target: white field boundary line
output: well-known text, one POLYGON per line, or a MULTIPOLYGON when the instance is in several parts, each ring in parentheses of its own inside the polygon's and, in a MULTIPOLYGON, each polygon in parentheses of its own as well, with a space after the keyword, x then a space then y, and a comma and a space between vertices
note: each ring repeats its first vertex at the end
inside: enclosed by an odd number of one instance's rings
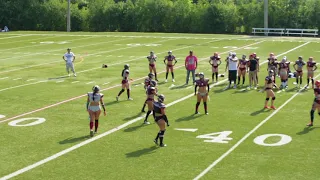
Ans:
POLYGON ((24 42, 32 41, 30 42, 38 40, 48 39, 55 38, 53 37, 40 37, 42 38, 29 39, 14 41, 7 42, 3 42, 1 43, 0 41, 0 44, 6 44, 4 45, 17 43, 24 42))
POLYGON ((23 35, 19 34, 21 35, 13 34, 7 34, 12 36, 0 38, 1 39, 7 39, 16 38, 28 36, 33 36, 31 35, 26 35, 28 34, 23 35))
MULTIPOLYGON (((34 83, 29 83, 16 86, 12 86, 7 88, 0 89, 0 92, 2 92, 7 90, 14 89, 27 86, 41 83, 48 82, 48 80, 41 80, 43 81, 38 81, 34 83)), ((138 58, 137 58, 126 61, 123 61, 108 65, 108 67, 112 66, 129 62, 134 61, 145 57, 147 56, 143 56, 138 58)), ((81 71, 75 72, 78 74, 85 72, 91 71, 97 69, 101 69, 101 66, 98 67, 89 69, 81 71)), ((180 48, 174 49, 175 50, 179 50, 189 48, 194 46, 193 44, 192 46, 188 46, 180 48)), ((205 43, 199 44, 196 45, 201 45, 218 41, 222 41, 220 40, 213 40, 215 41, 210 41, 205 43)), ((162 54, 168 52, 166 51, 162 52, 157 54, 162 54)), ((137 47, 135 46, 131 47, 129 47, 125 48, 125 49, 137 47)), ((114 49, 116 50, 111 50, 108 52, 120 50, 118 49, 114 49)), ((161 42, 165 41, 169 41, 167 40, 161 40, 161 42)), ((124 48, 121 48, 122 51, 124 48)), ((159 40, 157 43, 160 42, 159 40)), ((0 73, 1 75, 1 71, 0 73)))
MULTIPOLYGON (((49 53, 60 51, 64 51, 67 49, 63 48, 65 49, 57 49, 49 51, 39 52, 41 53, 35 53, 19 56, 15 56, 13 57, 0 59, 0 61, 10 60, 23 57, 31 56, 40 55, 44 54, 49 53)), ((79 46, 72 47, 73 49, 78 48, 93 46, 102 44, 106 44, 107 43, 120 41, 132 39, 134 38, 122 38, 124 39, 119 39, 111 41, 105 41, 97 43, 92 44, 88 44, 79 46)), ((94 37, 89 37, 87 38, 83 38, 86 39, 90 39, 94 37)), ((74 41, 78 40, 76 39, 74 40, 72 41, 74 41)))
MULTIPOLYGON (((119 126, 99 135, 92 138, 84 141, 71 147, 57 153, 44 159, 26 167, 12 173, 1 178, 0 179, 1 180, 6 180, 19 175, 30 170, 35 168, 46 163, 59 157, 72 151, 90 143, 106 136, 124 128, 144 118, 144 116, 141 116, 119 126)), ((194 93, 167 104, 167 108, 182 101, 194 96, 194 93)), ((298 95, 299 92, 293 96, 284 104, 271 114, 269 119, 284 106, 291 101, 294 97, 298 95)), ((222 83, 228 79, 224 79, 224 80, 219 82, 219 83, 211 85, 211 87, 222 83)), ((266 122, 268 119, 264 121, 266 122)), ((315 76, 318 77, 319 75, 315 76)), ((259 123, 262 125, 264 124, 259 123)))
MULTIPOLYGON (((34 47, 46 45, 53 45, 51 44, 41 44, 41 43, 39 44, 31 45, 31 43, 29 44, 27 44, 23 46, 11 48, 5 49, 0 50, 0 52, 6 52, 18 49, 20 49, 34 47)), ((48 39, 52 39, 54 37, 45 37, 47 38, 42 38, 42 40, 47 41, 48 39)), ((81 38, 78 40, 88 39, 90 38, 81 38)), ((30 41, 35 41, 33 40, 27 40, 30 41)), ((74 40, 69 40, 72 41, 74 40)), ((26 39, 25 41, 27 41, 26 39)))
MULTIPOLYGON (((0 179, 1 180, 6 180, 14 177, 33 169, 48 162, 68 153, 79 148, 92 142, 102 138, 108 135, 118 131, 142 119, 144 119, 144 116, 140 116, 121 125, 108 131, 98 135, 94 137, 84 141, 71 147, 57 153, 44 159, 26 167, 12 173, 1 178, 0 179)), ((186 96, 184 97, 167 104, 166 107, 169 107, 187 99, 191 97, 194 97, 194 93, 193 93, 186 96)), ((224 82, 228 79, 224 79, 216 84, 210 85, 211 88, 224 82)), ((274 112, 274 114, 281 109, 284 105, 280 107, 279 108, 279 109, 274 112)), ((297 94, 292 98, 293 99, 297 94)), ((228 52, 223 52, 226 53, 228 52)), ((286 53, 281 53, 284 54, 286 53)))
MULTIPOLYGON (((271 114, 256 126, 248 133, 242 138, 226 152, 211 164, 203 171, 196 177, 195 176, 194 180, 198 180, 201 178, 217 165, 220 162, 231 153, 242 143, 251 135, 258 129, 274 116, 277 113, 285 106, 290 102, 305 89, 306 85, 305 85, 303 89, 301 89, 296 93, 292 96, 284 103, 277 109, 271 114)), ((319 73, 315 78, 318 78, 320 75, 319 73)))
MULTIPOLYGON (((10 118, 3 120, 0 121, 0 124, 18 118, 37 112, 53 107, 58 106, 58 105, 66 103, 77 99, 87 96, 87 94, 85 94, 65 100, 51 105, 46 106, 42 108, 37 109, 29 112, 14 116, 10 118)), ((242 46, 242 47, 230 50, 230 51, 234 51, 257 44, 264 42, 262 41, 260 42, 258 42, 244 46, 242 46)), ((109 90, 114 88, 119 87, 122 85, 120 84, 116 85, 115 85, 108 88, 102 89, 101 91, 109 90)), ((145 76, 137 79, 131 82, 135 82, 146 78, 145 76)), ((177 67, 175 68, 177 69, 185 66, 183 65, 181 65, 177 67)), ((210 57, 208 57, 206 58, 201 59, 198 61, 206 60, 210 57)), ((230 52, 228 51, 224 52, 219 54, 224 54, 230 52)), ((160 74, 165 72, 167 71, 162 71, 158 73, 160 74)), ((262 63, 263 64, 266 62, 262 63)), ((225 81, 220 81, 223 82, 225 81)))
MULTIPOLYGON (((57 63, 58 62, 63 62, 63 60, 56 60, 58 61, 53 61, 45 63, 38 64, 34 65, 26 66, 22 68, 19 68, 5 71, 1 71, 0 74, 16 71, 30 68, 44 65, 57 63)), ((117 39, 117 40, 101 42, 92 44, 88 44, 83 46, 79 46, 73 47, 71 48, 78 48, 90 46, 94 46, 96 45, 109 43, 121 41, 127 40, 131 40, 129 39, 117 39)), ((61 51, 63 50, 62 49, 50 51, 48 51, 40 53, 29 54, 27 55, 20 56, 18 57, 23 57, 32 55, 37 54, 44 54, 52 52, 58 51, 62 50, 61 51)), ((64 54, 61 54, 61 58, 62 56, 64 54)), ((0 60, 1 62, 1 58, 0 60)))

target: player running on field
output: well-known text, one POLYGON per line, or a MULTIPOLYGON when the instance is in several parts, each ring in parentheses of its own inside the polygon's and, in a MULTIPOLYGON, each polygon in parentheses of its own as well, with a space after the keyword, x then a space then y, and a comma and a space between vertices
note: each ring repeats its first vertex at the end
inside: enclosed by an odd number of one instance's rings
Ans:
POLYGON ((218 82, 218 68, 221 63, 221 59, 218 53, 216 51, 213 56, 210 57, 209 63, 212 67, 212 83, 214 83, 214 75, 216 78, 216 82, 218 82))
POLYGON ((237 85, 240 85, 240 79, 242 76, 242 86, 243 86, 245 82, 245 78, 247 70, 248 64, 249 61, 246 59, 246 55, 242 55, 242 59, 239 60, 238 67, 238 81, 237 85))
POLYGON ((101 93, 99 93, 100 89, 100 87, 96 85, 92 88, 93 92, 89 92, 87 95, 88 95, 87 102, 87 110, 89 114, 90 118, 90 136, 93 137, 94 133, 97 133, 99 121, 99 117, 101 112, 100 108, 100 104, 101 105, 104 111, 104 116, 106 116, 106 111, 105 106, 103 100, 104 95, 101 93), (93 131, 93 123, 95 120, 95 131, 93 131))
MULTIPOLYGON (((153 79, 154 75, 153 73, 149 73, 147 78, 145 79, 144 84, 144 88, 146 91, 148 87, 153 79)), ((146 102, 145 102, 141 111, 141 112, 145 112, 145 109, 144 111, 146 104, 146 102)))
POLYGON ((288 87, 288 73, 290 70, 290 62, 287 60, 286 55, 279 64, 279 70, 278 70, 281 81, 281 85, 280 88, 283 89, 288 87))
POLYGON ((257 89, 257 78, 256 80, 258 68, 258 63, 256 59, 255 59, 253 55, 250 55, 249 58, 248 66, 249 72, 249 88, 252 88, 252 84, 254 84, 254 89, 257 89))
POLYGON ((149 56, 147 56, 147 58, 149 62, 149 73, 152 73, 153 71, 155 78, 155 80, 158 81, 157 77, 156 66, 155 61, 156 63, 157 57, 154 53, 155 52, 151 51, 149 56))
POLYGON ((320 82, 318 79, 315 83, 316 87, 314 89, 314 94, 315 96, 313 104, 311 109, 310 114, 311 122, 306 126, 313 126, 314 117, 314 113, 317 108, 319 116, 320 114, 320 82))
MULTIPOLYGON (((127 96, 128 100, 133 100, 130 96, 130 90, 129 75, 130 74, 129 69, 129 64, 125 64, 127 65, 124 65, 124 69, 123 69, 121 74, 122 78, 123 78, 121 84, 122 82, 122 88, 120 92, 119 92, 117 97, 116 98, 117 102, 119 100, 119 96, 125 91, 126 88, 127 92, 127 96)), ((130 80, 132 80, 131 78, 130 80)))
POLYGON ((147 87, 146 92, 147 98, 145 102, 148 106, 148 110, 144 121, 144 124, 150 124, 150 122, 148 122, 148 118, 151 113, 153 110, 154 95, 155 96, 157 96, 157 87, 156 89, 157 82, 153 80, 149 83, 151 84, 147 87))
POLYGON ((161 94, 161 95, 158 96, 158 100, 157 102, 153 102, 153 112, 155 115, 155 121, 157 124, 160 130, 157 134, 156 139, 155 137, 154 141, 158 146, 158 139, 160 139, 160 147, 164 147, 167 145, 163 143, 164 135, 166 130, 165 127, 166 122, 168 122, 168 118, 167 118, 165 110, 166 106, 163 102, 164 102, 165 98, 165 96, 161 94))
POLYGON ((177 61, 174 55, 172 55, 172 51, 169 51, 168 54, 168 56, 165 56, 164 63, 166 66, 166 78, 165 82, 167 82, 167 81, 169 70, 171 71, 172 78, 172 82, 175 82, 174 77, 174 67, 177 62, 177 61), (166 62, 167 60, 167 64, 166 62), (174 60, 174 64, 173 62, 174 60))
POLYGON ((274 53, 270 53, 268 60, 267 58, 268 62, 268 67, 267 72, 270 72, 268 71, 273 70, 276 75, 278 74, 278 68, 277 70, 278 66, 278 62, 276 56, 275 57, 274 53))
POLYGON ((293 63, 293 68, 295 69, 296 73, 296 84, 297 82, 296 86, 300 88, 301 88, 302 82, 303 71, 303 67, 306 63, 303 60, 302 56, 299 56, 297 62, 296 60, 294 65, 293 63), (298 86, 298 81, 300 78, 300 83, 298 86))
POLYGON ((210 88, 209 83, 209 79, 205 79, 204 77, 204 73, 202 72, 198 74, 199 78, 200 79, 196 80, 195 91, 195 96, 197 95, 197 99, 196 108, 195 114, 199 114, 198 109, 198 108, 200 104, 201 100, 203 100, 204 108, 206 116, 208 114, 207 109, 207 103, 208 95, 210 88), (199 86, 198 92, 199 93, 197 93, 197 89, 199 86))
POLYGON ((272 109, 276 109, 274 105, 274 102, 276 98, 275 95, 274 91, 272 90, 274 86, 277 87, 275 83, 274 84, 275 75, 273 70, 271 70, 270 69, 269 74, 265 79, 265 85, 264 90, 266 93, 266 97, 265 104, 264 108, 267 109, 269 108, 268 105, 268 103, 271 97, 271 106, 270 108, 272 109))
POLYGON ((70 76, 70 72, 69 70, 70 68, 73 73, 74 77, 76 77, 76 74, 74 66, 75 56, 73 52, 72 53, 70 48, 68 48, 67 50, 67 54, 66 52, 62 58, 63 58, 63 59, 66 63, 66 70, 68 74, 69 78, 70 76))
POLYGON ((309 61, 307 63, 307 70, 308 72, 307 77, 308 75, 307 80, 307 87, 308 89, 310 80, 311 78, 312 88, 313 90, 314 88, 314 81, 313 76, 314 78, 314 72, 317 68, 316 62, 313 59, 313 57, 309 57, 309 61))

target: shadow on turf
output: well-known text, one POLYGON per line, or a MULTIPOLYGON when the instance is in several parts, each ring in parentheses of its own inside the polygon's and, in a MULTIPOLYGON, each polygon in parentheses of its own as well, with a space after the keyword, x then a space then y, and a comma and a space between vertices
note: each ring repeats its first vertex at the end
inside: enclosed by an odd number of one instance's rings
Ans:
POLYGON ((126 129, 124 129, 124 132, 132 132, 137 130, 147 125, 144 124, 142 123, 135 126, 131 127, 130 127, 126 129))
POLYGON ((306 134, 315 129, 320 128, 320 127, 305 127, 303 130, 295 134, 299 135, 303 135, 306 134))
POLYGON ((152 147, 140 149, 141 150, 134 151, 126 154, 126 157, 129 158, 136 157, 140 157, 140 156, 149 154, 154 153, 155 150, 158 149, 156 146, 152 146, 152 147))
POLYGON ((177 122, 188 121, 196 119, 204 115, 205 114, 199 114, 201 115, 197 114, 193 114, 191 115, 179 118, 176 120, 174 121, 177 122))
POLYGON ((114 104, 121 103, 127 101, 125 98, 124 100, 115 101, 117 100, 105 103, 105 106, 109 106, 114 104))
POLYGON ((250 115, 253 116, 260 115, 258 114, 265 113, 271 111, 271 109, 267 109, 263 108, 261 109, 251 113, 250 115))
MULTIPOLYGON (((124 121, 126 121, 134 119, 139 117, 144 113, 142 112, 139 113, 133 116, 125 118, 124 121)), ((149 116, 152 118, 152 115, 149 116)))
POLYGON ((48 80, 53 80, 65 78, 68 78, 70 76, 58 76, 60 77, 48 78, 48 80))
POLYGON ((74 138, 68 138, 64 140, 59 142, 59 144, 63 144, 74 143, 76 142, 85 140, 90 138, 90 136, 88 135, 83 136, 74 138))
POLYGON ((175 86, 169 89, 173 90, 176 89, 180 89, 188 87, 188 85, 182 84, 184 85, 175 86))

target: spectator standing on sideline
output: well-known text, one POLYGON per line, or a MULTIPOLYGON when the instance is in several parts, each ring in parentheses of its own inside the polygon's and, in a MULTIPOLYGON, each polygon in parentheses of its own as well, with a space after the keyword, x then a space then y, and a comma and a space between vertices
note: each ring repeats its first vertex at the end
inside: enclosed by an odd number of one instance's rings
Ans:
POLYGON ((189 81, 190 72, 192 73, 193 83, 194 85, 195 81, 195 70, 196 70, 198 61, 196 56, 193 55, 193 51, 189 51, 189 56, 186 57, 185 62, 185 67, 187 71, 186 84, 187 86, 189 81))

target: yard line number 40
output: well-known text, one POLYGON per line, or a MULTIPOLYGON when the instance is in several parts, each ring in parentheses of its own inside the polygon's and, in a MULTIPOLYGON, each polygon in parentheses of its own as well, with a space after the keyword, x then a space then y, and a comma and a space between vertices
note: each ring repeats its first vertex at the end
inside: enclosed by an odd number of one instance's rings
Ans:
MULTIPOLYGON (((287 144, 292 141, 292 138, 290 136, 282 134, 265 134, 263 135, 258 136, 254 139, 254 143, 264 146, 281 146, 287 144), (281 138, 276 142, 274 142, 268 143, 266 142, 266 138, 267 139, 273 137, 281 138)), ((231 133, 232 135, 232 131, 224 131, 220 132, 216 132, 202 135, 199 135, 195 138, 207 139, 203 141, 205 142, 216 143, 228 143, 228 142, 233 139, 230 137, 228 137, 231 133)))

